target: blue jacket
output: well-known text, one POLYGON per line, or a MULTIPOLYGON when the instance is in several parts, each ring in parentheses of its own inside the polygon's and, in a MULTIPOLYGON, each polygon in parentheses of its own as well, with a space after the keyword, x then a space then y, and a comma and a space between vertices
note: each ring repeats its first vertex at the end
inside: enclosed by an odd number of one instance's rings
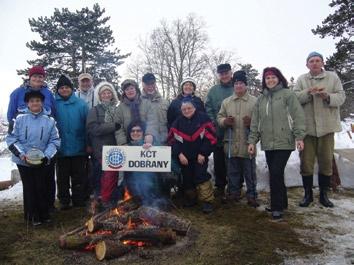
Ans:
POLYGON ((77 156, 82 155, 86 155, 86 128, 85 128, 88 109, 87 104, 81 99, 76 97, 74 93, 65 101, 60 95, 56 94, 55 96, 57 115, 57 121, 59 132, 60 137, 62 142, 58 154, 59 157, 77 156))
POLYGON ((47 158, 50 159, 56 154, 60 144, 60 139, 54 118, 48 116, 45 110, 38 114, 34 114, 28 111, 24 114, 20 114, 16 117, 12 131, 7 136, 6 141, 10 150, 13 154, 12 161, 17 164, 29 166, 19 158, 27 153, 26 152, 32 148, 36 148, 42 151, 47 158))
MULTIPOLYGON (((11 123, 18 113, 23 113, 27 111, 27 105, 25 101, 24 100, 25 94, 31 90, 33 89, 28 85, 30 84, 24 84, 13 91, 10 95, 10 101, 8 106, 7 117, 8 122, 11 123)), ((47 113, 55 117, 56 114, 54 96, 46 85, 39 90, 44 96, 45 97, 43 106, 47 113)))

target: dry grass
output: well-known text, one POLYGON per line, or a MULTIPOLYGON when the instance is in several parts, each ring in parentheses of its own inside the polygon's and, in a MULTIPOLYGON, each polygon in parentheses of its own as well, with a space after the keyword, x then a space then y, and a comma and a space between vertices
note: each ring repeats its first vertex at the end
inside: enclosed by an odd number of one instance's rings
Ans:
POLYGON ((60 234, 84 223, 87 217, 84 209, 74 209, 64 212, 55 213, 53 224, 34 229, 24 225, 22 214, 22 208, 18 206, 2 206, 0 210, 0 258, 1 264, 93 264, 169 264, 176 265, 189 264, 193 265, 202 264, 279 264, 284 260, 284 255, 291 256, 301 256, 314 253, 320 253, 321 246, 302 243, 294 229, 307 229, 300 218, 291 212, 291 208, 296 206, 290 204, 290 210, 286 217, 289 222, 281 224, 270 222, 268 214, 263 211, 253 209, 242 203, 230 203, 225 205, 217 203, 215 212, 210 215, 203 215, 198 207, 190 209, 180 209, 174 212, 180 216, 190 219, 198 233, 195 242, 187 248, 168 254, 164 253, 154 257, 142 257, 118 259, 101 263, 97 261, 92 254, 60 250, 56 241, 60 234))

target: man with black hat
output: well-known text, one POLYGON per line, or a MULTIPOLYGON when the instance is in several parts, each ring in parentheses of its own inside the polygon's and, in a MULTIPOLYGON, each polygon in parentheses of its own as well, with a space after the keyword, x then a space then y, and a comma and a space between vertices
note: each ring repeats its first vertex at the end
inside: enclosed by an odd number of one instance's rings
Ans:
POLYGON ((57 122, 60 136, 62 140, 60 149, 58 153, 57 168, 58 197, 61 205, 61 210, 69 209, 71 201, 73 206, 78 207, 85 206, 85 201, 87 198, 87 183, 88 185, 87 168, 86 139, 86 119, 88 111, 88 107, 84 101, 73 94, 73 85, 70 79, 66 75, 61 75, 57 83, 56 103, 57 113, 57 122), (70 193, 70 186, 71 188, 71 196, 70 193))
POLYGON ((306 59, 306 65, 309 70, 309 72, 300 76, 297 81, 294 90, 305 112, 306 124, 306 136, 304 139, 304 150, 300 153, 301 165, 301 172, 305 194, 303 199, 298 205, 302 207, 308 207, 313 200, 313 194, 312 189, 315 158, 317 159, 319 168, 318 173, 318 181, 320 189, 320 203, 326 207, 333 207, 333 203, 327 198, 327 192, 330 186, 330 179, 332 175, 332 163, 334 148, 334 133, 342 130, 339 111, 340 107, 345 101, 345 94, 340 80, 334 72, 324 70, 323 56, 317 52, 311 52, 306 59))
POLYGON ((256 187, 256 168, 255 157, 249 157, 247 140, 251 121, 252 112, 257 100, 254 96, 250 95, 247 90, 247 80, 246 73, 241 70, 235 72, 232 79, 234 86, 234 94, 223 101, 219 112, 217 116, 218 125, 222 128, 227 129, 230 133, 226 133, 224 139, 224 147, 225 153, 229 155, 227 172, 229 181, 228 186, 228 198, 239 202, 241 193, 241 180, 245 177, 247 188, 246 196, 249 205, 253 207, 258 207, 259 205, 256 200, 257 196, 256 187))
POLYGON ((232 76, 231 65, 228 63, 217 65, 217 70, 218 76, 220 83, 212 87, 209 91, 207 97, 205 106, 207 114, 213 122, 216 128, 217 140, 218 140, 217 145, 213 153, 214 161, 215 185, 217 189, 217 194, 224 195, 224 191, 226 184, 226 171, 225 156, 223 148, 224 129, 218 126, 217 119, 217 115, 220 109, 222 101, 226 98, 232 95, 233 91, 232 76))
POLYGON ((143 100, 148 100, 152 106, 152 111, 154 112, 154 116, 156 116, 158 120, 158 131, 159 139, 156 139, 162 144, 166 144, 167 136, 167 111, 169 104, 167 100, 162 97, 157 88, 156 83, 156 79, 153 73, 146 73, 142 78, 142 82, 143 90, 141 96, 143 100))

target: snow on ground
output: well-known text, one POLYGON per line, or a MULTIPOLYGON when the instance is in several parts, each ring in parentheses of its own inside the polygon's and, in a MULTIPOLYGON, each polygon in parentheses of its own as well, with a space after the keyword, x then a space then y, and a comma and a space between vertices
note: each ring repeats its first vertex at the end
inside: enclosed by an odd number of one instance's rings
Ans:
MULTIPOLYGON (((354 264, 354 206, 353 199, 340 193, 333 194, 334 199, 331 199, 335 206, 334 208, 323 208, 316 202, 308 208, 295 207, 293 210, 295 211, 297 215, 302 215, 304 219, 304 224, 315 227, 314 229, 306 229, 297 231, 301 238, 308 243, 315 242, 323 245, 323 253, 314 255, 310 255, 306 257, 289 259, 283 263, 287 265, 304 264, 316 264, 337 265, 354 264)), ((318 195, 318 191, 314 193, 318 195)))

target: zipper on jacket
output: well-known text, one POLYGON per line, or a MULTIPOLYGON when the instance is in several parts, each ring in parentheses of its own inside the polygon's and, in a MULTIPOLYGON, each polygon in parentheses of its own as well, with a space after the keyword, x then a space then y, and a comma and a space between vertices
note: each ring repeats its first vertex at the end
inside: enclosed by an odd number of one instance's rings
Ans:
POLYGON ((42 125, 41 130, 40 140, 42 140, 43 134, 43 127, 42 125))
POLYGON ((26 126, 25 135, 25 139, 27 140, 28 126, 26 126))

